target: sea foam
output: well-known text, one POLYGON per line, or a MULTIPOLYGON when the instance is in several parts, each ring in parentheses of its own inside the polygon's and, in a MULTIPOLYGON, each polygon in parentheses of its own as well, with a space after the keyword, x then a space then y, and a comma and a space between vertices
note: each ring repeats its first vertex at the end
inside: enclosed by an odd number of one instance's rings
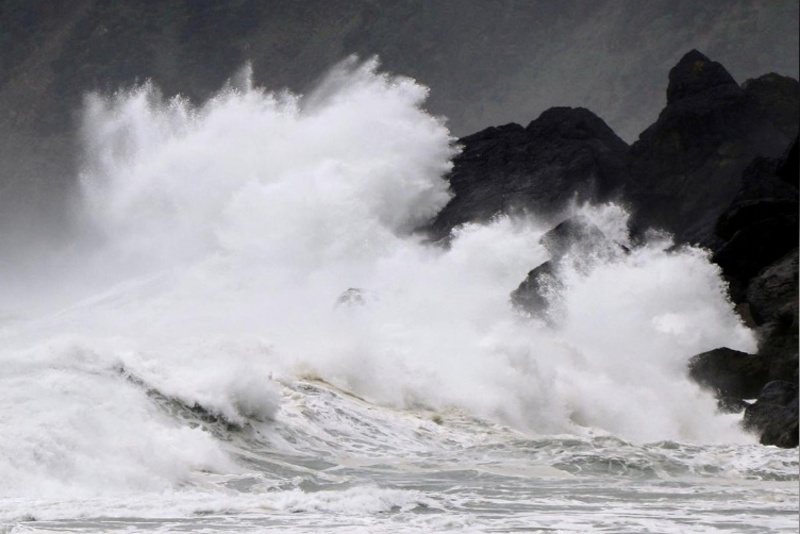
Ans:
MULTIPOLYGON (((158 399, 203 410, 235 426, 280 417, 279 382, 312 375, 375 404, 401 409, 457 410, 534 435, 554 433, 608 433, 632 440, 747 441, 731 420, 715 413, 714 400, 686 378, 685 364, 690 355, 722 345, 752 351, 755 339, 734 314, 719 272, 702 249, 670 249, 668 241, 632 246, 632 253, 572 268, 567 261, 559 274, 566 284, 557 296, 557 321, 545 325, 513 309, 508 297, 530 270, 549 258, 539 239, 549 228, 534 219, 503 217, 457 228, 448 247, 430 244, 417 232, 450 199, 445 175, 458 148, 443 119, 429 116, 423 107, 428 90, 411 79, 379 73, 377 62, 349 60, 332 71, 313 93, 303 96, 253 87, 246 74, 199 107, 181 98, 163 99, 152 83, 110 95, 87 96, 82 133, 85 145, 82 196, 77 211, 85 230, 76 247, 82 255, 63 261, 59 282, 95 295, 55 315, 6 328, 1 358, 9 372, 0 377, 0 412, 24 439, 0 439, 4 489, 75 484, 102 491, 112 488, 143 488, 181 482, 193 468, 222 472, 234 469, 212 435, 168 417, 158 399), (336 300, 351 287, 367 297, 343 307, 336 300), (189 449, 171 452, 177 440, 190 444, 189 449), (10 461, 29 445, 23 463, 10 461)), ((625 211, 614 205, 573 207, 600 227, 609 237, 628 244, 625 211)))

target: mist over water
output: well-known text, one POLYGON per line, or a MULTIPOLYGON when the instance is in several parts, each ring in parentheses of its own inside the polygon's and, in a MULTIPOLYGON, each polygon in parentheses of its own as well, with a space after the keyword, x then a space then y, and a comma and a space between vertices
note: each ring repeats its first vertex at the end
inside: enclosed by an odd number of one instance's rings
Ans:
POLYGON ((16 433, 0 438, 1 494, 85 493, 167 488, 190 479, 197 470, 226 473, 241 469, 212 434, 181 423, 155 400, 169 399, 213 413, 235 426, 274 421, 288 403, 282 388, 299 379, 318 378, 375 405, 406 411, 456 411, 533 436, 554 434, 611 435, 630 441, 751 442, 732 418, 716 414, 714 400, 686 379, 686 361, 691 355, 720 346, 753 351, 756 341, 734 314, 719 273, 704 250, 689 248, 674 250, 666 239, 633 246, 627 237, 625 211, 615 205, 573 207, 612 238, 631 248, 631 254, 563 262, 564 290, 552 295, 552 321, 547 324, 513 310, 508 297, 531 269, 549 258, 538 240, 549 228, 534 219, 501 218, 456 229, 449 248, 428 243, 415 232, 447 203, 449 196, 444 176, 457 149, 443 119, 429 116, 423 108, 428 90, 411 79, 379 73, 376 60, 340 64, 309 96, 275 93, 251 85, 247 69, 211 100, 196 108, 183 99, 163 100, 154 84, 87 98, 83 131, 85 147, 82 197, 77 209, 83 229, 80 261, 66 262, 59 283, 90 296, 57 313, 0 326, 2 374, 0 380, 0 418, 16 433))

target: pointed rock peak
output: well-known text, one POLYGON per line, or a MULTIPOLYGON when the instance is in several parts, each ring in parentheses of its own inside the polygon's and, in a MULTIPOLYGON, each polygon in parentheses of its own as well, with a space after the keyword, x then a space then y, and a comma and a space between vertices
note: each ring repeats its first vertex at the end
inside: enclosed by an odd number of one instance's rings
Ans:
POLYGON ((709 89, 719 86, 732 84, 738 86, 733 78, 721 64, 712 61, 697 50, 690 50, 669 73, 669 83, 667 91, 667 103, 670 104, 679 100, 699 94, 709 89))
POLYGON ((602 119, 586 108, 554 107, 545 111, 527 126, 528 133, 549 137, 553 136, 568 139, 585 139, 598 138, 611 140, 611 142, 627 146, 602 119))

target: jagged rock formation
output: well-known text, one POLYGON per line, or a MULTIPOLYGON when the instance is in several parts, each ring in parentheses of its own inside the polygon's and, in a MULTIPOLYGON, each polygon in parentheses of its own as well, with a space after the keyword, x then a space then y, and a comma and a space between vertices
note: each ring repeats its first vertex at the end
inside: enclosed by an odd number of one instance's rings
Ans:
POLYGON ((796 248, 798 240, 798 189, 778 178, 776 171, 783 161, 776 158, 756 158, 745 170, 742 179, 742 186, 732 202, 716 221, 715 233, 721 244, 715 250, 714 261, 721 266, 730 285, 732 298, 737 302, 746 301, 745 294, 749 281, 763 269, 796 248))
POLYGON ((559 269, 568 266, 579 269, 585 269, 598 260, 606 261, 629 251, 626 247, 608 238, 600 228, 584 218, 577 216, 565 220, 541 237, 540 243, 550 255, 550 259, 529 272, 526 278, 510 295, 512 304, 521 311, 551 324, 557 321, 550 308, 563 287, 559 277, 559 269))
MULTIPOLYGON (((798 141, 796 137, 782 158, 755 158, 744 172, 741 187, 731 204, 721 215, 714 229, 722 244, 714 251, 713 260, 720 265, 729 284, 731 298, 738 306, 744 317, 756 331, 759 342, 757 359, 761 365, 757 368, 741 368, 737 378, 760 388, 756 403, 746 409, 744 423, 747 428, 760 434, 762 443, 783 446, 797 446, 798 316, 798 197, 797 178, 800 173, 798 162, 798 141), (779 402, 768 393, 781 384, 794 385, 794 398, 779 402)), ((729 394, 736 399, 755 398, 752 389, 729 394)))
POLYGON ((723 238, 715 234, 716 221, 742 190, 743 173, 755 157, 779 157, 798 133, 798 124, 790 118, 800 114, 800 84, 795 80, 771 73, 739 86, 724 67, 693 49, 670 71, 667 104, 657 120, 629 148, 600 118, 584 108, 552 108, 524 128, 516 124, 490 128, 459 140, 464 150, 454 161, 454 168, 448 178, 454 197, 431 224, 434 238, 441 238, 455 226, 466 222, 486 220, 498 212, 531 211, 540 216, 559 213, 572 198, 603 200, 617 196, 622 189, 632 208, 634 232, 656 227, 671 232, 679 243, 689 242, 718 248, 723 238))
POLYGON ((655 123, 642 133, 638 141, 631 146, 629 171, 627 176, 626 191, 634 207, 634 231, 655 226, 671 232, 679 242, 691 242, 713 246, 717 242, 714 232, 715 223, 740 190, 742 173, 754 157, 778 157, 797 134, 797 122, 792 126, 785 118, 800 111, 800 86, 796 80, 773 75, 765 76, 741 87, 720 64, 712 61, 696 50, 692 50, 670 71, 666 106, 655 123), (786 97, 776 101, 767 97, 773 93, 786 97))
MULTIPOLYGON (((449 177, 454 197, 432 224, 432 235, 439 239, 457 224, 485 220, 498 213, 532 212, 556 215, 574 198, 599 201, 622 195, 633 212, 633 233, 641 235, 649 228, 665 229, 674 235, 676 244, 700 244, 710 248, 730 287, 731 297, 745 321, 756 330, 759 340, 758 354, 749 355, 723 347, 691 358, 688 374, 718 395, 722 410, 747 412, 747 428, 762 434, 762 442, 796 447, 797 409, 761 399, 751 406, 746 400, 765 396, 764 388, 774 381, 796 383, 798 379, 798 116, 800 112, 800 83, 771 73, 739 86, 723 66, 693 49, 670 71, 666 106, 657 120, 629 149, 601 120, 585 109, 557 108, 544 113, 525 129, 515 124, 485 130, 461 140, 464 150, 449 177)), ((591 256, 595 244, 605 242, 592 227, 571 219, 543 238, 552 260, 534 268, 511 295, 513 305, 536 318, 552 323, 551 308, 560 288, 559 269, 566 256, 591 256)))
POLYGON ((751 399, 756 398, 764 385, 768 381, 769 373, 768 363, 764 357, 727 348, 719 348, 693 356, 689 363, 689 374, 696 382, 713 390, 719 398, 736 399, 751 399))
POLYGON ((761 435, 760 442, 765 445, 773 445, 785 448, 798 447, 798 386, 797 381, 791 382, 776 380, 766 384, 759 394, 756 402, 746 408, 743 423, 746 428, 761 435))
POLYGON ((585 108, 552 108, 524 128, 516 123, 490 128, 459 140, 464 149, 454 160, 454 167, 448 178, 454 196, 433 221, 431 232, 435 239, 447 236, 453 227, 467 222, 484 221, 499 213, 530 212, 542 217, 559 215, 572 200, 608 199, 619 190, 625 168, 628 146, 598 117, 585 108))
POLYGON ((766 268, 749 284, 747 296, 752 316, 758 326, 757 332, 759 337, 759 353, 768 359, 770 368, 770 378, 798 382, 798 250, 796 248, 785 257, 766 268))

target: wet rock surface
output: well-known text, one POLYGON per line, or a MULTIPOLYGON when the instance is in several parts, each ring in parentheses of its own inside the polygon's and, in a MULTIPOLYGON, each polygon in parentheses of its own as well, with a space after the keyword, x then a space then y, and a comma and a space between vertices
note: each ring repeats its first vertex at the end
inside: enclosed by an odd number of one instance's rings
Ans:
POLYGON ((758 395, 769 376, 769 367, 768 362, 764 357, 723 347, 693 356, 689 363, 689 374, 696 382, 713 390, 719 398, 738 399, 753 399, 758 395))

